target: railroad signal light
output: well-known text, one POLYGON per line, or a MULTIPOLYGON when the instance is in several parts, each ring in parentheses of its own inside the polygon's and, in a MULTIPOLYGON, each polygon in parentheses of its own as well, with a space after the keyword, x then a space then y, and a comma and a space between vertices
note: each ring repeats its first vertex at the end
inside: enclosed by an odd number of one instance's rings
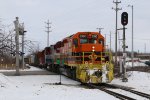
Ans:
POLYGON ((127 12, 123 12, 121 15, 121 24, 124 26, 128 24, 128 13, 127 12))
POLYGON ((10 54, 14 56, 15 56, 15 52, 11 52, 10 54))
POLYGON ((20 56, 24 55, 26 53, 20 52, 20 56))

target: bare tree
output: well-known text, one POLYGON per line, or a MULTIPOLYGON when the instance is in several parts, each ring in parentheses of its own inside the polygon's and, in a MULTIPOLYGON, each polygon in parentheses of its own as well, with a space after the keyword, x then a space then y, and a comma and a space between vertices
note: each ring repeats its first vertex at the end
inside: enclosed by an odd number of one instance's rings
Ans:
MULTIPOLYGON (((7 25, 2 25, 1 21, 0 24, 0 68, 1 66, 1 65, 6 64, 15 64, 15 58, 16 48, 15 44, 16 45, 15 41, 16 35, 15 33, 13 24, 7 25)), ((37 41, 33 41, 25 39, 24 41, 26 53, 31 54, 35 53, 35 52, 39 51, 39 45, 36 43, 38 43, 37 41)), ((22 43, 19 43, 19 46, 22 46, 22 43)), ((21 52, 21 50, 18 51, 21 52)))

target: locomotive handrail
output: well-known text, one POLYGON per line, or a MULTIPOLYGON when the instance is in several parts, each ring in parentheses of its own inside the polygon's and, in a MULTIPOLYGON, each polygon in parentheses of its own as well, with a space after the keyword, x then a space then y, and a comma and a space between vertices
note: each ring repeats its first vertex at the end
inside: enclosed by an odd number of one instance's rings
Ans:
POLYGON ((84 52, 81 54, 83 54, 82 57, 83 58, 82 62, 84 65, 84 52))
POLYGON ((96 52, 98 53, 92 52, 84 52, 80 53, 80 55, 73 55, 75 56, 69 55, 61 55, 62 60, 63 59, 66 59, 67 62, 67 59, 70 59, 70 61, 74 60, 76 62, 73 62, 77 64, 77 62, 81 62, 78 64, 82 64, 80 63, 85 64, 85 60, 86 61, 89 63, 93 63, 97 64, 95 63, 99 64, 102 63, 100 64, 105 63, 106 63, 106 61, 110 63, 111 63, 112 57, 110 52, 96 52), (88 61, 84 59, 86 59, 89 58, 89 60, 88 61), (106 58, 108 55, 109 58, 108 59, 106 58))

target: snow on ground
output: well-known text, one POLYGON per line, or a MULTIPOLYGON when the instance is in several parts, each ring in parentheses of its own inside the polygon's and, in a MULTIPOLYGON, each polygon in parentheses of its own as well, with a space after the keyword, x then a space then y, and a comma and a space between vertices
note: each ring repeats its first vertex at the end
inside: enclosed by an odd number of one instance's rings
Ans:
MULTIPOLYGON (((134 61, 134 67, 139 66, 143 67, 142 66, 144 67, 147 66, 145 63, 136 61, 135 63, 134 61)), ((132 67, 132 62, 128 62, 126 63, 127 67, 132 67)))
MULTIPOLYGON (((40 69, 32 66, 30 66, 31 67, 24 69, 19 70, 21 71, 44 71, 40 69)), ((0 72, 6 72, 13 71, 17 71, 15 69, 13 70, 0 70, 0 72)))
POLYGON ((10 81, 8 77, 0 73, 0 87, 4 87, 4 88, 9 86, 11 81, 10 81))
MULTIPOLYGON (((105 100, 117 100, 116 98, 108 94, 97 89, 87 89, 79 86, 80 83, 74 81, 62 76, 62 81, 63 85, 54 85, 51 83, 60 82, 59 79, 60 79, 59 75, 37 75, 15 76, 5 76, 2 74, 0 74, 0 100, 100 100, 101 98, 105 98, 105 100)), ((32 67, 31 69, 33 70, 32 67)))
POLYGON ((127 73, 130 73, 130 77, 128 77, 128 82, 122 82, 121 78, 114 79, 111 83, 112 84, 117 84, 126 86, 135 88, 135 90, 140 90, 138 91, 144 92, 148 94, 150 94, 150 73, 141 72, 135 71, 132 71, 127 73))
MULTIPOLYGON (((134 67, 139 66, 137 67, 142 66, 140 67, 144 66, 142 67, 149 66, 145 64, 146 61, 150 61, 148 60, 142 60, 139 58, 133 58, 134 62, 134 67)), ((131 58, 127 57, 126 60, 127 62, 126 63, 127 67, 132 67, 132 62, 131 58)), ((118 63, 119 61, 123 61, 122 56, 118 57, 117 58, 118 63)), ((115 59, 114 57, 113 59, 115 59)))
MULTIPOLYGON (((87 89, 80 86, 78 82, 71 80, 63 76, 61 82, 64 84, 62 85, 53 85, 53 83, 60 82, 60 76, 58 75, 35 75, 15 76, 6 76, 0 73, 0 100, 52 100, 50 99, 55 100, 99 100, 102 98, 106 100, 116 100, 118 99, 108 94, 97 89, 87 89)), ((128 78, 128 82, 122 82, 122 80, 118 78, 113 80, 110 84, 118 84, 126 86, 135 88, 135 90, 137 90, 150 94, 150 84, 149 86, 150 80, 150 73, 139 72, 133 71, 134 72, 129 72, 131 76, 129 77, 128 78)), ((25 70, 37 71, 41 70, 31 66, 31 68, 25 70)), ((123 94, 122 90, 117 90, 117 89, 113 91, 115 91, 122 92, 123 94)), ((138 98, 138 100, 143 100, 139 98, 138 98)), ((130 95, 132 94, 128 94, 126 95, 130 95)))
MULTIPOLYGON (((134 67, 138 66, 142 66, 140 67, 144 66, 143 67, 148 66, 148 64, 147 66, 144 62, 136 61, 134 63, 134 67)), ((126 62, 127 67, 132 67, 132 62, 126 62)))

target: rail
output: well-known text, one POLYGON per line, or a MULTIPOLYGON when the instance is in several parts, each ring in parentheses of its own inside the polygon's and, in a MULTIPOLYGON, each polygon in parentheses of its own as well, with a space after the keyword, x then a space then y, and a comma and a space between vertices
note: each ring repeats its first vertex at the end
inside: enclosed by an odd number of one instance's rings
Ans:
POLYGON ((141 92, 131 89, 130 89, 127 87, 113 84, 107 84, 107 86, 111 86, 124 90, 138 95, 146 98, 150 99, 150 94, 148 94, 141 92))
POLYGON ((123 95, 109 90, 104 87, 102 87, 95 85, 91 84, 87 84, 88 87, 95 88, 105 92, 116 97, 117 98, 119 98, 121 100, 137 100, 135 99, 134 98, 123 95))

